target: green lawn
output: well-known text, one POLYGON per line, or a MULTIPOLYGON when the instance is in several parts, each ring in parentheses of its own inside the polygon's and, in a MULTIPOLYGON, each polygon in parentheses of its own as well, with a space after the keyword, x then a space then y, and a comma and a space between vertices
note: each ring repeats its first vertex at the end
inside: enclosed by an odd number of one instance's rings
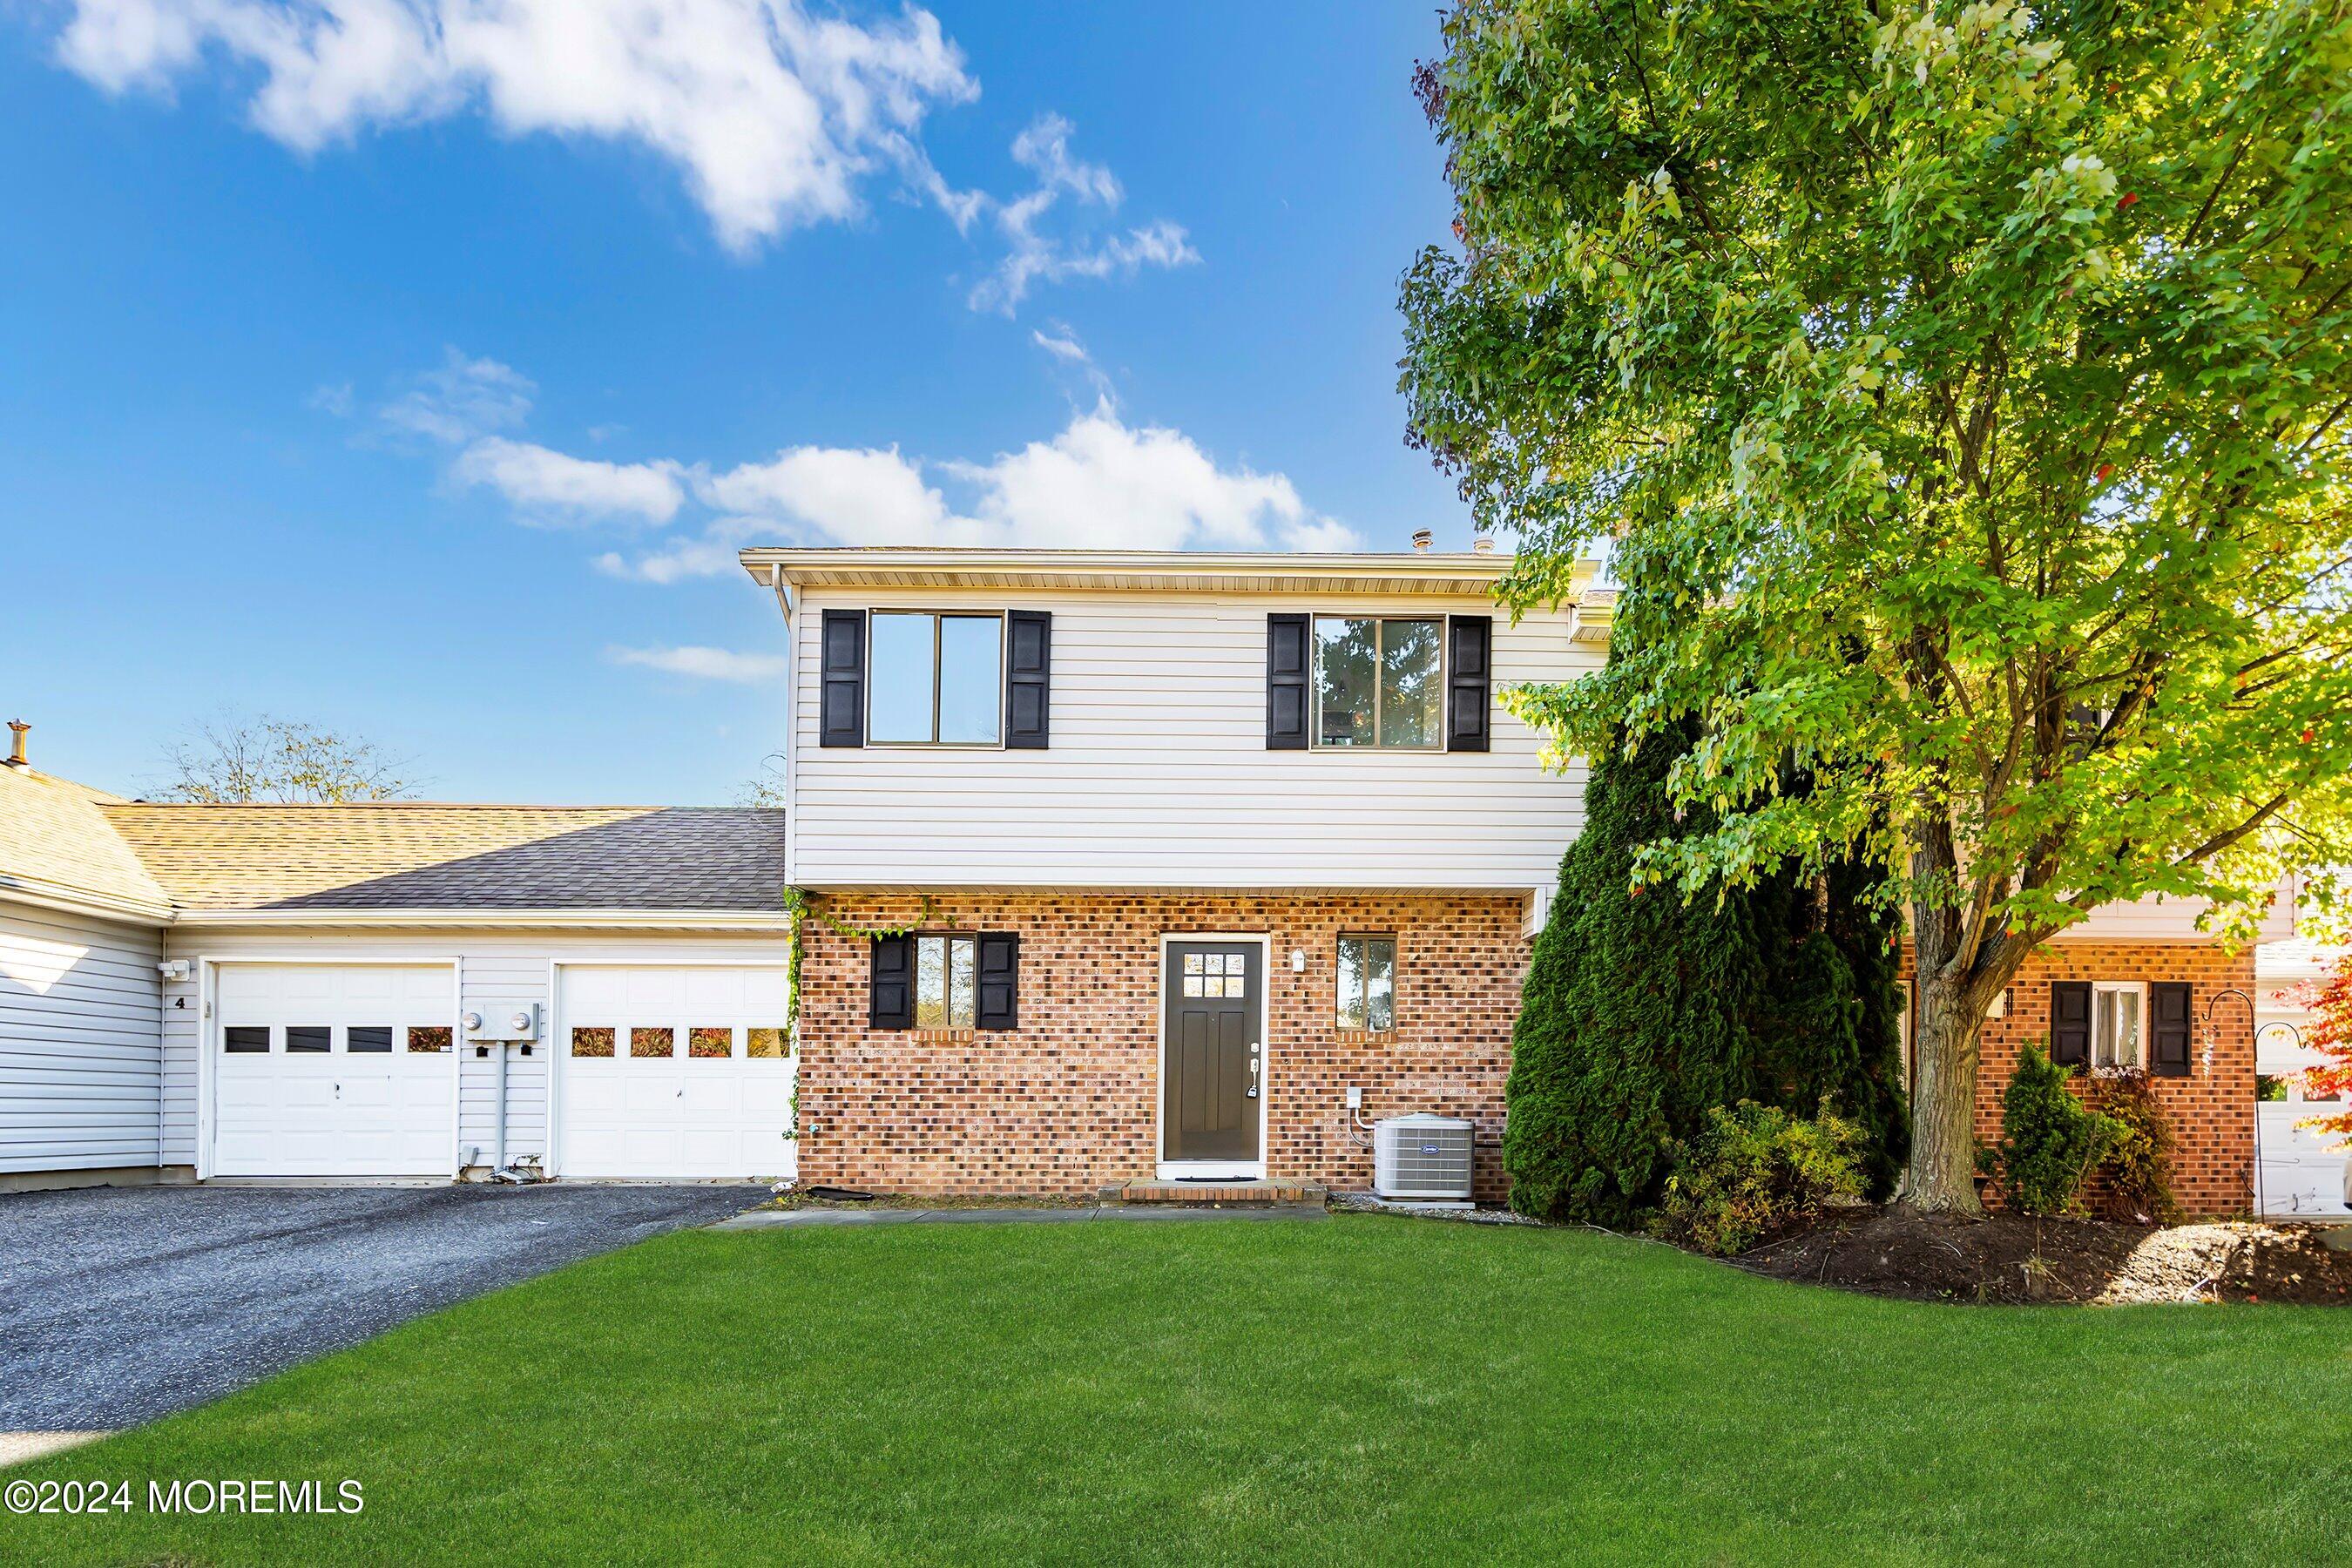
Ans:
POLYGON ((2319 1560, 2352 1552, 2352 1316, 2317 1308, 1978 1309, 1893 1304, 1753 1279, 1660 1247, 1594 1235, 1360 1216, 1318 1224, 964 1226, 675 1235, 441 1313, 204 1409, 8 1475, 39 1478, 357 1477, 367 1499, 358 1518, 0 1520, 0 1562, 1104 1561, 1217 1562, 1521 1561, 2319 1560))

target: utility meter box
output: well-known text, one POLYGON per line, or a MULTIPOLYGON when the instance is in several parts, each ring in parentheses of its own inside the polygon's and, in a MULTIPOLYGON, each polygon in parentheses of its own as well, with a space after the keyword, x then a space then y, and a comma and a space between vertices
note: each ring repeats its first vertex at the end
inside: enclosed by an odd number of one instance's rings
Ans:
POLYGON ((535 1042, 540 1033, 541 1007, 537 1003, 506 1005, 466 1012, 463 1021, 468 1039, 486 1042, 535 1042))

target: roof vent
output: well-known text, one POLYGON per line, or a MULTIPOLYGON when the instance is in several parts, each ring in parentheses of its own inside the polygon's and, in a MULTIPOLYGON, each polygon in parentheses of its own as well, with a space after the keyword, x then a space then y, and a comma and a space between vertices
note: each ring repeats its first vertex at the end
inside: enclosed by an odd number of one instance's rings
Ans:
POLYGON ((6 760, 6 765, 16 768, 29 770, 29 763, 26 757, 26 737, 31 726, 21 720, 11 720, 8 726, 12 733, 11 753, 6 760))
POLYGON ((1494 552, 1494 542, 1492 538, 1483 534, 1475 538, 1473 543, 1473 552, 1481 555, 1491 555, 1494 552))
POLYGON ((1433 539, 1433 531, 1426 529, 1414 531, 1412 536, 1412 543, 1414 552, 1426 554, 1431 552, 1433 539))

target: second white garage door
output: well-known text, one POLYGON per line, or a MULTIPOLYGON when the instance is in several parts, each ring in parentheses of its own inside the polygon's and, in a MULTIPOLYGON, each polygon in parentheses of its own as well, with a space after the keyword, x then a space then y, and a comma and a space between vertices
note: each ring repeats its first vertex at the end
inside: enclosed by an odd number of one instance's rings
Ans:
POLYGON ((557 1169, 562 1177, 709 1180, 786 1178, 793 1174, 792 1106, 794 1061, 789 1056, 786 973, 781 965, 705 967, 635 965, 565 966, 561 973, 560 1104, 561 1149, 557 1169))

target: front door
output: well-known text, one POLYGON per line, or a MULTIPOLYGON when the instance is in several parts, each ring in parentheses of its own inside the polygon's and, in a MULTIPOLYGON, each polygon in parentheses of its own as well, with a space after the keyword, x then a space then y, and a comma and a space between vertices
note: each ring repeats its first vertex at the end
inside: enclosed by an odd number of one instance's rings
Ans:
POLYGON ((1190 940, 1168 943, 1163 985, 1165 1016, 1162 1074, 1162 1159, 1171 1162, 1256 1162, 1260 1157, 1262 949, 1255 942, 1190 940))

